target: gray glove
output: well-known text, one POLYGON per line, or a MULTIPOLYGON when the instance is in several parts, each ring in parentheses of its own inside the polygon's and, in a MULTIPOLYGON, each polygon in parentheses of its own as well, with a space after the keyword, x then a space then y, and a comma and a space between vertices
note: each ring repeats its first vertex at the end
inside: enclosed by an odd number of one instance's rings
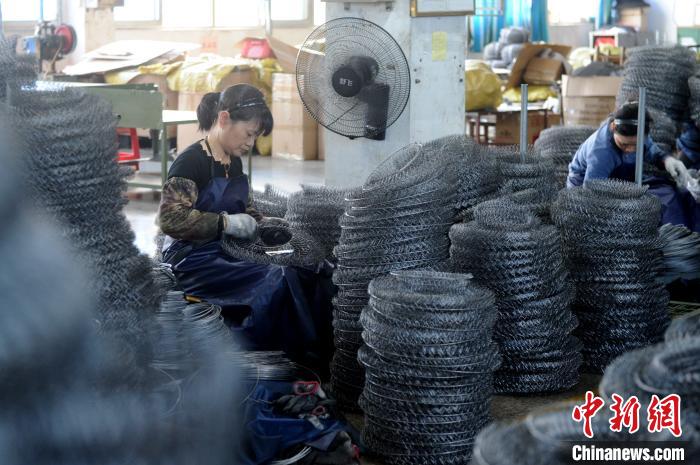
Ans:
POLYGON ((668 156, 663 160, 665 170, 675 179, 678 179, 687 176, 687 170, 683 162, 677 159, 672 156, 668 156))
POLYGON ((256 237, 257 229, 257 222, 253 217, 247 214, 234 214, 230 215, 224 215, 224 233, 240 239, 252 240, 256 237))

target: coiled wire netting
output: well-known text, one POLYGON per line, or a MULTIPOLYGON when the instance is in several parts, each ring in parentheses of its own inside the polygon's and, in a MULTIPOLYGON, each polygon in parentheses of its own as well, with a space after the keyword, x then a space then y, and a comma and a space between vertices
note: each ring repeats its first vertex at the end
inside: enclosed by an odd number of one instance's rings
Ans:
POLYGON ((552 216, 561 233, 564 253, 576 290, 574 309, 579 320, 579 327, 576 334, 583 343, 584 369, 593 372, 600 372, 616 357, 625 352, 659 342, 669 322, 668 307, 669 296, 661 279, 663 264, 658 228, 661 206, 659 200, 646 192, 646 187, 627 182, 611 180, 588 181, 584 186, 561 191, 552 209, 552 216))
MULTIPOLYGON (((82 465, 171 463, 177 465, 203 462, 222 465, 230 462, 230 440, 236 433, 236 376, 229 367, 215 363, 219 347, 209 353, 212 369, 206 369, 206 382, 192 385, 190 392, 197 401, 174 416, 181 399, 181 388, 164 371, 145 366, 136 383, 130 381, 134 373, 127 365, 143 358, 138 352, 143 343, 125 352, 123 341, 116 341, 102 328, 104 321, 97 321, 94 307, 101 297, 101 279, 75 250, 58 226, 55 218, 37 215, 31 202, 37 194, 27 192, 29 185, 21 181, 26 177, 15 158, 26 161, 26 157, 17 156, 25 144, 12 145, 0 134, 0 157, 4 161, 0 179, 0 210, 3 220, 0 236, 0 292, 4 299, 0 311, 0 462, 6 465, 36 464, 82 465)), ((0 125, 6 124, 5 114, 1 114, 0 125)), ((151 328, 144 326, 147 337, 151 328)), ((71 153, 59 152, 66 157, 71 153)))
POLYGON ((649 114, 652 120, 649 135, 664 153, 670 153, 674 151, 676 147, 676 139, 680 133, 680 129, 681 125, 666 114, 653 108, 648 108, 649 114))
POLYGON ((691 231, 684 226, 679 225, 665 224, 659 228, 659 234, 663 256, 663 279, 667 282, 671 282, 677 279, 695 279, 700 278, 700 234, 691 231))
POLYGON ((675 122, 681 122, 687 110, 690 93, 688 79, 695 73, 696 59, 694 52, 686 47, 677 45, 673 46, 652 45, 633 48, 629 51, 629 56, 625 64, 622 83, 617 96, 617 107, 630 100, 638 100, 639 87, 645 87, 647 91, 647 106, 665 113, 675 122))
POLYGON ((493 372, 499 365, 499 353, 491 335, 496 318, 493 293, 473 283, 468 275, 420 270, 394 272, 372 280, 369 286, 370 302, 361 315, 363 345, 357 357, 365 369, 366 379, 359 403, 365 415, 363 438, 370 449, 390 464, 468 464, 474 437, 488 423, 493 372))
POLYGON ((267 224, 263 221, 258 225, 256 238, 252 240, 240 239, 226 234, 221 241, 221 248, 230 256, 247 262, 267 265, 272 264, 284 266, 299 266, 304 267, 317 265, 324 260, 324 252, 317 240, 302 230, 292 228, 288 225, 274 222, 267 224))
POLYGON ((325 258, 331 258, 335 247, 339 242, 341 230, 339 220, 345 211, 345 198, 348 191, 322 186, 302 185, 300 191, 291 194, 288 201, 288 208, 285 218, 292 229, 302 231, 315 239, 325 258))
MULTIPOLYGON (((25 82, 21 89, 16 88, 10 96, 8 114, 23 140, 26 151, 23 161, 26 181, 30 187, 30 196, 43 211, 60 223, 62 236, 72 245, 91 270, 93 290, 98 296, 97 308, 101 331, 121 344, 124 351, 134 353, 137 359, 123 368, 134 373, 134 377, 124 376, 124 382, 131 382, 146 368, 149 356, 147 329, 156 311, 162 294, 153 281, 150 259, 139 252, 134 243, 134 234, 123 212, 126 171, 116 164, 116 119, 109 104, 103 99, 74 88, 50 87, 41 90, 25 82)), ((16 73, 23 74, 20 66, 16 73)), ((5 70, 6 76, 13 72, 5 70)))
MULTIPOLYGON (((619 445, 623 444, 633 447, 648 447, 648 443, 654 441, 693 441, 697 436, 696 431, 690 431, 681 439, 676 438, 666 431, 659 433, 649 433, 646 427, 640 427, 639 431, 633 434, 623 427, 621 432, 612 432, 610 422, 614 414, 607 405, 591 418, 591 426, 594 437, 593 441, 583 434, 583 424, 574 421, 571 416, 576 404, 563 404, 548 411, 530 413, 524 420, 509 423, 501 422, 491 424, 479 434, 476 440, 471 465, 567 465, 572 463, 572 445, 589 443, 594 446, 602 443, 619 445)), ((678 444, 686 446, 686 459, 690 457, 697 458, 698 449, 695 443, 684 442, 678 444)), ((640 417, 645 411, 641 410, 640 417)))
POLYGON ((396 270, 443 266, 449 257, 449 244, 448 233, 455 216, 457 172, 454 161, 463 155, 462 151, 444 149, 450 145, 447 137, 423 145, 413 144, 398 151, 381 164, 368 178, 362 187, 352 190, 346 200, 346 211, 340 219, 341 233, 339 244, 334 251, 338 264, 333 276, 338 292, 334 299, 334 341, 336 350, 331 366, 331 382, 333 391, 340 405, 346 408, 354 408, 364 384, 363 371, 357 360, 357 352, 362 343, 359 315, 368 302, 367 286, 372 279, 396 270))
MULTIPOLYGON (((627 399, 635 395, 640 403, 642 412, 647 412, 655 395, 657 399, 663 399, 672 394, 680 396, 680 409, 681 425, 686 431, 685 439, 690 440, 691 431, 695 432, 693 440, 700 441, 697 433, 700 429, 700 348, 700 337, 688 337, 674 340, 626 353, 611 363, 606 369, 600 385, 600 395, 611 404, 615 394, 627 399)), ((657 406, 660 412, 661 407, 657 406)))
POLYGON ((495 391, 501 393, 532 393, 564 390, 577 384, 579 378, 578 371, 581 361, 581 344, 571 333, 578 325, 570 307, 573 297, 573 287, 568 278, 557 230, 552 226, 544 225, 526 208, 505 199, 498 199, 477 205, 472 223, 454 225, 450 231, 452 265, 456 271, 472 273, 477 282, 493 291, 497 298, 498 318, 494 336, 504 361, 495 376, 495 391))
POLYGON ((534 145, 535 156, 551 161, 554 165, 556 184, 557 188, 562 188, 566 186, 566 180, 568 176, 568 167, 572 160, 574 155, 580 147, 598 128, 591 126, 557 126, 543 130, 540 134, 534 145))
POLYGON ((674 319, 667 330, 665 336, 665 340, 668 341, 689 337, 700 337, 700 310, 686 314, 674 319))
POLYGON ((282 218, 286 215, 289 195, 288 194, 269 184, 265 184, 264 191, 253 191, 252 200, 252 205, 254 209, 265 217, 282 218))
POLYGON ((696 74, 689 78, 688 82, 690 93, 690 98, 688 103, 689 107, 689 115, 692 121, 697 125, 700 121, 700 73, 696 73, 696 74))

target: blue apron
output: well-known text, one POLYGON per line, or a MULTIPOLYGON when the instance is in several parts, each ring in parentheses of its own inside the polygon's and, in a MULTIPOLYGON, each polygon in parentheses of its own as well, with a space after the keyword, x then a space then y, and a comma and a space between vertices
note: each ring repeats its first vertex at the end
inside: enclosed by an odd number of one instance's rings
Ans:
MULTIPOLYGON (((649 187, 648 192, 656 197, 661 201, 662 207, 662 213, 661 224, 672 224, 683 225, 691 229, 697 226, 695 217, 698 215, 694 212, 697 208, 689 203, 687 197, 695 203, 695 201, 689 193, 679 191, 673 182, 666 177, 653 175, 644 177, 643 183, 649 187)), ((616 179, 632 182, 635 180, 635 165, 634 160, 630 163, 622 156, 622 164, 613 171, 610 177, 616 179)))
MULTIPOLYGON (((185 293, 221 307, 227 323, 238 336, 240 343, 248 350, 283 350, 293 358, 315 365, 315 359, 323 366, 332 349, 332 321, 331 300, 334 290, 329 276, 323 276, 315 271, 289 267, 255 264, 235 259, 224 252, 219 239, 196 245, 189 241, 177 240, 163 252, 164 261, 169 262, 184 249, 191 249, 184 258, 172 264, 174 273, 185 293)), ((236 214, 245 213, 249 196, 248 178, 245 174, 231 179, 214 176, 212 163, 212 178, 208 185, 200 192, 194 208, 203 212, 236 214)))

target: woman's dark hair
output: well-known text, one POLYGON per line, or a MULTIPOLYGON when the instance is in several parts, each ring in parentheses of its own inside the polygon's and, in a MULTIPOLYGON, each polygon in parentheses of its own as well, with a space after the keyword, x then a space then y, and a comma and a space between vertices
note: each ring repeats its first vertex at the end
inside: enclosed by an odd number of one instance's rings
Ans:
MULTIPOLYGON (((636 136, 638 131, 638 114, 639 106, 638 101, 628 101, 615 111, 612 117, 615 124, 615 132, 623 136, 636 136)), ((645 110, 645 123, 644 132, 645 136, 648 135, 651 125, 653 121, 648 111, 645 110)))
POLYGON ((200 131, 209 131, 213 126, 220 111, 227 111, 232 122, 241 121, 258 121, 260 135, 268 135, 272 131, 273 123, 272 115, 265 101, 264 96, 260 90, 248 84, 237 84, 227 88, 222 92, 212 92, 205 94, 197 108, 197 115, 200 131))

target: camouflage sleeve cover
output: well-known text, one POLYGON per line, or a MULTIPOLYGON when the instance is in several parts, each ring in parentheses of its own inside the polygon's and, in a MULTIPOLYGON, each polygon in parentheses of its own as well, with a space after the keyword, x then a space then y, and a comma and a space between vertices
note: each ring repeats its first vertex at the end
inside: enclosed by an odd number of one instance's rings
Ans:
POLYGON ((171 177, 163 187, 158 217, 158 224, 163 232, 175 239, 195 241, 204 241, 214 239, 219 235, 220 214, 199 211, 194 208, 198 195, 198 190, 195 182, 189 179, 178 177, 171 177))

